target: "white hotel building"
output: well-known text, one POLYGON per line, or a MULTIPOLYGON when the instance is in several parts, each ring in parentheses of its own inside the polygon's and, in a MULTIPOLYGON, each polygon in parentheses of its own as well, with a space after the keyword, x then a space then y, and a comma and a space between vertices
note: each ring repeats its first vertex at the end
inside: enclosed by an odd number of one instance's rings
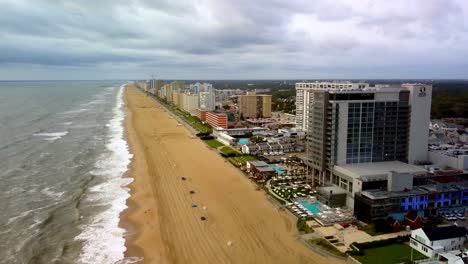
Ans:
POLYGON ((309 109, 309 105, 313 100, 313 95, 309 92, 315 90, 340 89, 350 89, 365 88, 369 86, 369 84, 365 83, 337 82, 313 82, 311 83, 295 83, 296 93, 296 128, 306 132, 308 127, 309 109))

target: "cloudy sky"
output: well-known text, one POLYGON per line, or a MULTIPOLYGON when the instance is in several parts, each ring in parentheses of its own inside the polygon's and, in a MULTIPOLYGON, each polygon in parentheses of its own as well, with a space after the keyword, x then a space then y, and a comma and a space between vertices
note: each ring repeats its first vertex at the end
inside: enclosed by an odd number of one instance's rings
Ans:
POLYGON ((468 0, 384 0, 380 1, 352 0, 149 0, 0 0, 0 79, 145 79, 154 74, 162 79, 247 79, 378 78, 468 78, 468 0))

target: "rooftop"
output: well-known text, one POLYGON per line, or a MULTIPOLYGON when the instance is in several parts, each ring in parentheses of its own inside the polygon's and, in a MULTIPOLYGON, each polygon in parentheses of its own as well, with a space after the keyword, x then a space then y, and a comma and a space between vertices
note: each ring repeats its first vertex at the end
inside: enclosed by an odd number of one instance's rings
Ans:
POLYGON ((269 166, 266 162, 262 161, 259 161, 255 160, 253 161, 248 161, 248 164, 249 162, 252 166, 259 167, 269 167, 269 166))
POLYGON ((334 171, 340 173, 344 174, 353 178, 387 176, 390 171, 394 171, 400 173, 414 173, 412 174, 421 173, 426 173, 427 171, 423 168, 405 163, 397 161, 386 161, 384 162, 360 163, 353 164, 339 165, 334 165, 334 171))
POLYGON ((319 193, 323 194, 327 194, 328 195, 331 191, 334 194, 345 194, 346 192, 347 191, 337 186, 326 186, 324 187, 319 187, 318 189, 319 193))
POLYGON ((433 228, 422 228, 423 231, 431 241, 442 240, 453 238, 462 237, 466 236, 468 232, 467 231, 465 227, 460 227, 453 225, 452 226, 448 226, 433 228))

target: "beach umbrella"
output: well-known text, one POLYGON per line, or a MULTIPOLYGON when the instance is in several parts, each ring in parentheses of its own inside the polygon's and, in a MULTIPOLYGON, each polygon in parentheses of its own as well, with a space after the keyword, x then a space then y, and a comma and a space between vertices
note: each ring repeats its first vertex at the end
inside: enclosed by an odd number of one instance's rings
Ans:
POLYGON ((196 208, 198 206, 196 204, 192 204, 192 208, 196 208))
POLYGON ((184 181, 187 179, 184 177, 180 178, 184 181))

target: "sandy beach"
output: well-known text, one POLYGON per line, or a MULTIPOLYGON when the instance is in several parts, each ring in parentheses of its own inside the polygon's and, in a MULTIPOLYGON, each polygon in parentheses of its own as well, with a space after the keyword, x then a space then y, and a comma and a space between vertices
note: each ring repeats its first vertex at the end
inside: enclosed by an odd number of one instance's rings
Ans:
POLYGON ((254 186, 246 177, 198 139, 190 137, 190 132, 160 108, 149 98, 136 88, 130 86, 125 89, 125 100, 127 109, 126 132, 131 151, 134 155, 129 174, 135 181, 130 185, 131 195, 127 203, 130 208, 124 212, 121 224, 129 230, 126 240, 126 256, 144 256, 144 263, 337 263, 336 259, 322 256, 309 249, 297 239, 295 219, 286 212, 278 211, 268 200, 262 191, 256 191, 254 186), (202 216, 206 217, 206 221, 201 220, 202 216), (183 182, 182 177, 188 179, 183 182), (229 247, 228 240, 232 243, 229 247))

